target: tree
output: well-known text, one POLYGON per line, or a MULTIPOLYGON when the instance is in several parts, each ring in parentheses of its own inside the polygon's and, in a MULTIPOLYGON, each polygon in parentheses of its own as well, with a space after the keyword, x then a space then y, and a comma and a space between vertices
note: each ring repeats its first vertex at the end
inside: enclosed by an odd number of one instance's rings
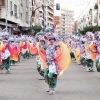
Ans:
POLYGON ((42 29, 42 27, 40 26, 35 25, 32 29, 35 31, 35 34, 41 31, 42 29))
POLYGON ((80 30, 80 34, 85 35, 87 33, 85 32, 91 31, 91 32, 95 31, 93 32, 98 31, 100 31, 100 26, 89 26, 87 27, 86 27, 82 30, 80 30))
POLYGON ((39 32, 43 29, 42 28, 41 26, 34 25, 36 26, 31 27, 33 28, 29 27, 28 30, 31 34, 31 31, 32 29, 33 31, 32 32, 35 31, 35 33, 32 33, 32 34, 37 35, 35 34, 39 32))

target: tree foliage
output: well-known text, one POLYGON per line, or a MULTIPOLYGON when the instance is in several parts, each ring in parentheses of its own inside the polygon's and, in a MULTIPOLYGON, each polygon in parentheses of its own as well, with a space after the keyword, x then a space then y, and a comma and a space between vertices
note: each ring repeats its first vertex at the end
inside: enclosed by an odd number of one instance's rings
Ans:
MULTIPOLYGON (((31 27, 33 28, 29 27, 28 30, 31 34, 31 30, 34 30, 35 31, 34 35, 42 30, 42 27, 40 26, 34 25, 36 26, 31 27)), ((32 32, 32 34, 33 34, 33 33, 32 32)))
POLYGON ((85 32, 92 31, 90 32, 96 31, 100 31, 100 26, 89 26, 87 27, 86 27, 82 30, 80 30, 80 34, 85 35, 87 33, 85 32))
POLYGON ((40 26, 35 25, 32 29, 36 32, 34 33, 37 33, 41 31, 42 29, 42 27, 40 26))

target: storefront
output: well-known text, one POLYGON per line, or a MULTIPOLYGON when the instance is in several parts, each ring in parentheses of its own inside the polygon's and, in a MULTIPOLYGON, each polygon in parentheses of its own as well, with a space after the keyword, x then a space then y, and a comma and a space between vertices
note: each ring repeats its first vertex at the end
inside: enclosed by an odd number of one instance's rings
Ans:
POLYGON ((24 35, 28 35, 28 29, 29 28, 25 27, 20 28, 22 29, 22 34, 24 35))
POLYGON ((15 35, 20 35, 21 34, 21 30, 19 26, 15 25, 17 26, 12 26, 12 34, 15 35))
MULTIPOLYGON (((13 26, 17 26, 17 23, 12 22, 8 20, 7 23, 7 29, 10 35, 13 34, 13 26)), ((6 20, 4 19, 0 19, 0 31, 1 31, 6 28, 6 20)))

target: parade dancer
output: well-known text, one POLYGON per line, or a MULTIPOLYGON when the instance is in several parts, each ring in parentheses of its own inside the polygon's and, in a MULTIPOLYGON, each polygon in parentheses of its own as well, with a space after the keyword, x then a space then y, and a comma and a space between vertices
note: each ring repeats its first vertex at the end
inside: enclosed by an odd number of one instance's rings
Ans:
MULTIPOLYGON (((41 62, 39 54, 37 57, 37 69, 39 73, 41 76, 40 75, 39 80, 44 80, 44 71, 41 67, 41 62)), ((40 51, 45 53, 46 47, 46 45, 44 44, 46 44, 44 39, 40 39, 39 45, 39 49, 40 51)))
POLYGON ((71 39, 71 56, 72 60, 75 60, 75 50, 76 46, 75 39, 73 36, 71 39))
POLYGON ((46 69, 44 73, 45 82, 49 85, 49 89, 46 91, 50 93, 48 94, 51 95, 55 94, 55 88, 57 84, 57 78, 58 72, 57 68, 58 70, 54 57, 56 52, 55 47, 56 47, 55 44, 55 38, 54 37, 50 37, 49 40, 50 44, 47 46, 46 53, 46 69))
POLYGON ((27 55, 28 49, 27 43, 24 37, 22 40, 22 42, 20 42, 20 46, 22 55, 24 60, 27 59, 27 55))
POLYGON ((81 44, 80 49, 81 52, 80 61, 82 65, 82 68, 86 68, 85 59, 86 56, 85 51, 85 44, 84 46, 85 42, 84 40, 79 41, 81 42, 80 46, 81 44))
POLYGON ((86 56, 85 63, 87 67, 87 71, 90 72, 94 72, 93 67, 94 65, 93 64, 96 59, 97 53, 96 46, 95 45, 93 40, 93 36, 92 35, 88 35, 87 40, 88 38, 88 42, 84 45, 87 45, 86 48, 87 49, 86 52, 87 55, 86 56), (95 51, 96 53, 94 53, 95 51))
MULTIPOLYGON (((96 58, 96 67, 98 72, 100 73, 100 36, 98 36, 97 44, 97 48, 98 56, 96 58)), ((99 78, 100 80, 100 75, 99 78)))
MULTIPOLYGON (((8 41, 7 40, 3 40, 3 45, 1 42, 2 52, 2 62, 0 66, 1 70, 3 70, 4 68, 8 71, 5 73, 10 74, 11 74, 10 63, 10 55, 8 41), (2 48, 2 46, 3 46, 3 47, 2 48)), ((1 73, 2 73, 2 72, 1 71, 1 73)))
POLYGON ((15 63, 17 63, 19 59, 19 51, 15 41, 13 40, 15 39, 11 40, 11 42, 9 46, 10 55, 10 59, 11 65, 15 65, 15 63))

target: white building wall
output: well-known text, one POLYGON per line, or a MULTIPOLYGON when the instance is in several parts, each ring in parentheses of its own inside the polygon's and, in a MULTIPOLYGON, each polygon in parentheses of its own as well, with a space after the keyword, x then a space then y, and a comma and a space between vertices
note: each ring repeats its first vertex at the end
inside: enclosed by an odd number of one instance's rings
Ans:
MULTIPOLYGON (((25 27, 29 27, 30 26, 30 17, 32 13, 32 10, 29 9, 32 7, 32 3, 31 0, 27 3, 29 3, 28 14, 29 12, 29 20, 27 21, 29 21, 27 24, 26 21, 26 6, 24 4, 26 3, 25 0, 22 0, 23 1, 22 4, 23 2, 23 7, 21 7, 21 2, 21 0, 15 0, 8 0, 8 7, 7 20, 14 22, 20 25, 21 26, 25 27), (17 12, 14 12, 14 6, 15 3, 17 6, 17 12), (12 10, 11 9, 10 2, 11 1, 12 3, 12 10), (16 13, 17 13, 17 17, 16 18, 14 14, 16 13), (22 13, 22 20, 20 14, 22 13), (11 15, 11 11, 14 13, 11 15), (24 9, 24 7, 25 7, 25 8, 24 9)), ((1 7, 1 16, 0 17, 6 19, 6 8, 5 7, 1 7)))
MULTIPOLYGON (((98 10, 96 9, 94 9, 94 7, 98 0, 90 0, 89 4, 87 6, 80 15, 78 19, 78 29, 83 30, 84 27, 89 26, 94 26, 98 24, 94 22, 94 19, 96 19, 98 10), (92 10, 91 14, 89 13, 90 9, 92 10)), ((98 18, 97 17, 97 19, 98 19, 98 18)))
POLYGON ((98 24, 100 27, 100 0, 98 0, 98 24))

